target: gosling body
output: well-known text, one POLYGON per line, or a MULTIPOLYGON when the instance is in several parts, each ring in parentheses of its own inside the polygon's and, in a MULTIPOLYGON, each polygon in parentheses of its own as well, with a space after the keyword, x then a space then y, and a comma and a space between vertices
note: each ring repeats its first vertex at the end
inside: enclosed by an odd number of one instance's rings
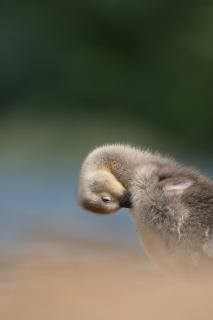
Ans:
POLYGON ((158 153, 153 153, 126 145, 107 145, 98 148, 90 153, 83 164, 79 180, 78 197, 80 204, 87 209, 99 213, 111 213, 117 211, 121 206, 123 198, 132 195, 130 200, 126 202, 142 242, 149 256, 161 264, 167 263, 188 262, 196 265, 201 262, 213 260, 213 182, 196 170, 186 167, 167 157, 163 157, 158 153))

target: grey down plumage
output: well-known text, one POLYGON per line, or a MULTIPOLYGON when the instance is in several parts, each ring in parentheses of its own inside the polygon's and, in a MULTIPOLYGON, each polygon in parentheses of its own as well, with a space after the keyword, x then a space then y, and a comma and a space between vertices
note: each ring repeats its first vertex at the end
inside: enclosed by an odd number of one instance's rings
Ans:
POLYGON ((162 264, 166 261, 174 262, 179 261, 189 262, 195 264, 205 261, 211 261, 213 258, 213 182, 207 177, 203 175, 198 171, 178 163, 174 160, 156 153, 146 151, 126 145, 106 145, 96 149, 89 154, 83 164, 79 181, 78 194, 79 202, 86 208, 93 211, 99 212, 99 207, 108 205, 104 203, 98 206, 93 210, 96 200, 92 200, 93 194, 97 195, 100 189, 104 189, 103 182, 93 180, 91 173, 100 170, 108 170, 123 187, 127 191, 131 194, 132 207, 130 212, 141 240, 149 256, 162 264), (97 185, 101 184, 101 188, 96 188, 89 197, 88 189, 99 186, 97 185), (90 206, 90 199, 93 204, 90 206))

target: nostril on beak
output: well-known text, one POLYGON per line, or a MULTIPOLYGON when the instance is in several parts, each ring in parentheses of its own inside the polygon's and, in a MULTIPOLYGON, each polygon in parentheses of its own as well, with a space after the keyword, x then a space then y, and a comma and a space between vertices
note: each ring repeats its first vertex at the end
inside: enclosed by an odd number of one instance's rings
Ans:
POLYGON ((132 208, 131 193, 127 191, 125 191, 120 201, 120 207, 125 208, 132 208))

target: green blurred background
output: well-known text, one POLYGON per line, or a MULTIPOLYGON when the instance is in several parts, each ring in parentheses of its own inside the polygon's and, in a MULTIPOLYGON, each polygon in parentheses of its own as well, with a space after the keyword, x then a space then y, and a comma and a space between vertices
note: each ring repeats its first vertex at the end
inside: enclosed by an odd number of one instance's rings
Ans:
POLYGON ((1 1, 0 10, 0 114, 0 147, 1 197, 0 201, 2 228, 6 234, 5 239, 9 239, 16 229, 22 230, 24 224, 31 225, 49 226, 53 223, 58 226, 70 228, 84 230, 90 225, 92 234, 96 230, 107 230, 117 235, 115 219, 118 227, 125 229, 126 218, 111 218, 100 220, 100 217, 87 215, 77 207, 75 199, 76 182, 80 164, 88 151, 95 146, 103 143, 120 142, 130 143, 154 149, 174 155, 192 164, 199 164, 206 172, 211 173, 209 164, 213 151, 211 138, 213 130, 212 126, 213 44, 213 4, 194 0, 148 0, 108 0, 36 1, 1 1))
POLYGON ((156 0, 130 1, 126 0, 48 1, 34 1, 11 1, 1 4, 0 19, 1 56, 0 63, 0 92, 1 124, 3 132, 14 130, 26 130, 27 136, 32 128, 39 132, 38 140, 45 134, 48 126, 54 123, 59 134, 54 133, 54 141, 65 127, 71 130, 69 143, 81 148, 94 134, 94 142, 99 143, 116 139, 133 142, 151 144, 159 139, 166 144, 179 147, 190 147, 212 153, 211 140, 212 130, 213 38, 213 4, 200 1, 180 1, 156 0), (13 127, 5 128, 9 124, 13 127))

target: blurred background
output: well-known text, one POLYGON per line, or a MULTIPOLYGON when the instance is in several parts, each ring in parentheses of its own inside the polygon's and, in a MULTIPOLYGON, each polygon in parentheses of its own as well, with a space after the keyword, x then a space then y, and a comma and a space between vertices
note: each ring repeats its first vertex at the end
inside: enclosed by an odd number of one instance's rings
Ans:
POLYGON ((81 241, 104 241, 134 248, 139 246, 133 225, 126 212, 108 217, 92 215, 79 208, 75 196, 77 179, 82 161, 88 152, 94 147, 103 143, 122 142, 150 148, 171 155, 184 162, 198 167, 211 176, 213 171, 212 160, 212 134, 213 98, 212 94, 213 74, 213 4, 200 1, 136 0, 106 0, 16 1, 11 0, 0 4, 0 150, 1 154, 0 161, 0 245, 1 253, 45 250, 44 242, 55 245, 59 243, 69 251, 73 242, 77 248, 81 241))

